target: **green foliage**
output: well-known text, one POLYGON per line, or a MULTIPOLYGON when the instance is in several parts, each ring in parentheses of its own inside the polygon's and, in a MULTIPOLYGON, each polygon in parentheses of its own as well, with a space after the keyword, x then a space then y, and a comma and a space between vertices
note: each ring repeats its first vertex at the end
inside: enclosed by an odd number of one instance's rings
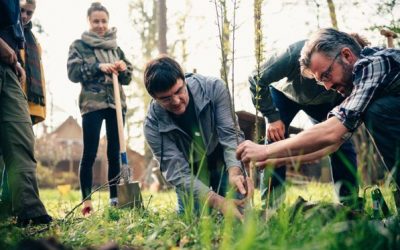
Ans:
POLYGON ((357 162, 358 168, 361 174, 361 180, 365 185, 370 184, 374 184, 379 180, 383 179, 384 175, 383 171, 385 168, 381 159, 378 153, 374 144, 363 125, 354 133, 351 139, 355 147, 357 154, 357 162))
MULTIPOLYGON (((400 5, 398 0, 383 0, 378 3, 376 7, 376 15, 384 18, 384 24, 375 25, 371 26, 370 30, 380 30, 384 28, 388 29, 398 34, 400 33, 400 18, 398 14, 397 14, 400 9, 400 5)), ((396 47, 400 46, 400 42, 398 38, 394 40, 395 44, 395 48, 396 47)))
MULTIPOLYGON (((347 220, 343 211, 337 209, 330 203, 333 198, 333 189, 331 185, 314 183, 303 186, 293 186, 288 188, 286 199, 282 207, 267 221, 260 215, 265 214, 261 211, 259 202, 251 209, 247 211, 245 220, 242 224, 231 216, 224 218, 214 213, 209 213, 207 208, 200 218, 194 216, 189 221, 175 213, 176 197, 174 192, 148 194, 143 192, 146 210, 117 209, 108 207, 108 192, 102 192, 93 196, 95 213, 87 218, 82 218, 79 211, 67 220, 60 221, 65 215, 79 200, 79 192, 75 191, 63 196, 54 190, 45 190, 41 192, 41 196, 51 214, 58 220, 46 231, 37 233, 40 228, 30 228, 22 229, 9 225, 12 221, 0 222, 0 244, 3 249, 12 249, 21 239, 29 237, 38 238, 54 237, 64 244, 75 249, 100 246, 110 242, 116 242, 120 247, 124 246, 142 249, 248 249, 398 249, 400 245, 400 240, 398 236, 400 232, 399 221, 386 222, 386 226, 380 221, 371 221, 368 216, 355 220, 347 220), (299 212, 293 215, 293 204, 299 195, 308 200, 319 201, 319 205, 304 212, 299 212)), ((383 188, 383 194, 392 212, 394 212, 393 201, 390 196, 390 190, 383 188)), ((371 213, 371 196, 367 195, 366 213, 371 213)))

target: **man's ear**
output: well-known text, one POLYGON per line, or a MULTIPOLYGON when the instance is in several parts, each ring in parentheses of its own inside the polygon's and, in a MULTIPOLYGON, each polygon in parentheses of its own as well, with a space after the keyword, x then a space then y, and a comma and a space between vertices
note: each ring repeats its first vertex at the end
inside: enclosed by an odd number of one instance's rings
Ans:
POLYGON ((347 47, 343 47, 345 48, 342 48, 341 52, 342 56, 342 60, 347 63, 349 64, 353 64, 357 61, 357 57, 355 55, 351 50, 351 49, 347 47))

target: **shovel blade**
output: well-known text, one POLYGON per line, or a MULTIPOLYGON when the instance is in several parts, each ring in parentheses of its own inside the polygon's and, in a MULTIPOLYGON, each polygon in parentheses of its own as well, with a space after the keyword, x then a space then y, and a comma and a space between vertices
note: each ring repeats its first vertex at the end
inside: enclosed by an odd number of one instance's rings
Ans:
POLYGON ((117 186, 118 198, 118 207, 121 208, 132 208, 134 207, 139 208, 143 208, 143 204, 142 197, 140 189, 139 182, 135 181, 135 182, 124 183, 117 186))

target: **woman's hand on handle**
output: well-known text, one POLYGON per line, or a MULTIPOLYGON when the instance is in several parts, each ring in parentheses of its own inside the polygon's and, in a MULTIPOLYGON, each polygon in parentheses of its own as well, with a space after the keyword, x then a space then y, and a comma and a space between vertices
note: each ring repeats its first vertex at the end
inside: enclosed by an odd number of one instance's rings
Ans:
POLYGON ((115 69, 119 72, 125 71, 127 69, 127 65, 126 64, 123 60, 118 60, 120 61, 117 61, 114 63, 115 67, 115 69))
POLYGON ((100 70, 104 73, 109 74, 118 74, 118 72, 116 68, 115 64, 107 63, 100 63, 99 66, 100 70))

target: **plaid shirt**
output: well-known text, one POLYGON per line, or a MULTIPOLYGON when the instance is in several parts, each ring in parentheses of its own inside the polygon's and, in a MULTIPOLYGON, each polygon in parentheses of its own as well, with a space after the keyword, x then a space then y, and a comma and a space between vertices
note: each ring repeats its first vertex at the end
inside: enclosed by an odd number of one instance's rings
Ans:
POLYGON ((328 117, 336 116, 347 129, 352 132, 362 123, 363 115, 369 106, 374 100, 383 96, 392 95, 398 95, 400 99, 400 50, 394 49, 366 48, 361 51, 361 58, 355 63, 353 71, 353 89, 350 95, 339 105, 332 110, 328 115, 328 117))

